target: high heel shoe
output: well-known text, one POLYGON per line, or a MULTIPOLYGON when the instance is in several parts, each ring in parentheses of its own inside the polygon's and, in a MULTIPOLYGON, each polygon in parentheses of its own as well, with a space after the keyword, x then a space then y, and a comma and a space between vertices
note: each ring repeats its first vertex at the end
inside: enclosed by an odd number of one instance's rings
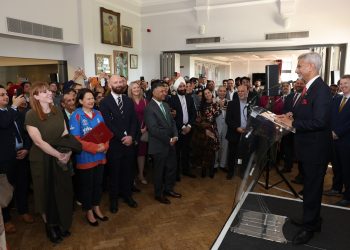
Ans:
POLYGON ((101 221, 107 221, 110 219, 106 216, 101 217, 97 215, 95 211, 93 211, 94 217, 100 220, 101 221))
POLYGON ((94 227, 97 227, 99 224, 97 220, 95 222, 91 222, 86 215, 86 219, 89 224, 90 225, 94 227))
POLYGON ((61 236, 59 235, 55 229, 55 226, 50 225, 46 224, 45 223, 45 227, 47 236, 52 243, 58 243, 62 241, 63 240, 61 236))

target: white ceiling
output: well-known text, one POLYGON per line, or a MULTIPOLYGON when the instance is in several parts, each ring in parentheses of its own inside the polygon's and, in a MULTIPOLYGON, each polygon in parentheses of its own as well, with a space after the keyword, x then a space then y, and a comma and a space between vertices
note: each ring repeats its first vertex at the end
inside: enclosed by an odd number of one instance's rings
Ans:
POLYGON ((223 53, 200 54, 192 54, 192 56, 196 56, 197 58, 201 58, 223 62, 230 63, 228 62, 241 61, 245 61, 274 60, 280 59, 283 60, 296 58, 301 54, 309 51, 307 50, 286 50, 282 51, 272 51, 250 52, 245 52, 223 53))

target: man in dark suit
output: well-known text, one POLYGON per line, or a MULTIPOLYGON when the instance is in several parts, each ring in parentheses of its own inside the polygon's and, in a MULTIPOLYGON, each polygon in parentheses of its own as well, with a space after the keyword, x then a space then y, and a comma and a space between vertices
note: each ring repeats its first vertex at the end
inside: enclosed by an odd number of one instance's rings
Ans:
POLYGON ((248 89, 246 85, 240 85, 237 89, 237 94, 238 98, 233 98, 233 100, 228 103, 226 115, 227 132, 226 137, 229 143, 228 146, 228 168, 227 179, 232 179, 234 172, 234 168, 237 157, 239 143, 241 136, 245 131, 247 123, 247 111, 248 93, 248 89))
POLYGON ((228 79, 227 82, 227 86, 226 99, 230 101, 232 100, 235 92, 235 83, 233 79, 228 79))
POLYGON ((324 178, 330 157, 331 147, 331 129, 330 125, 331 109, 331 95, 329 87, 323 81, 319 75, 319 71, 322 65, 322 59, 320 55, 314 52, 309 52, 299 56, 296 72, 299 76, 307 82, 306 87, 303 91, 299 104, 295 107, 292 115, 284 115, 277 117, 277 119, 296 129, 296 133, 294 137, 295 141, 296 156, 302 163, 304 172, 303 211, 303 223, 294 222, 299 225, 303 228, 294 236, 293 244, 306 244, 313 236, 314 232, 320 231, 322 220, 320 216, 321 202, 324 178))
POLYGON ((174 191, 174 188, 176 180, 176 156, 175 145, 178 139, 178 131, 174 120, 171 115, 169 106, 164 102, 167 92, 162 82, 158 80, 152 83, 152 91, 153 97, 152 99, 145 109, 145 114, 144 119, 149 132, 148 152, 153 158, 154 183, 155 193, 155 199, 164 204, 170 204, 170 201, 164 196, 170 196, 176 198, 180 198, 182 195, 174 191))
MULTIPOLYGON (((33 223, 33 219, 31 215, 28 214, 28 200, 27 202, 29 185, 29 162, 27 158, 29 150, 31 146, 31 141, 27 133, 24 128, 24 124, 25 112, 19 112, 18 107, 26 103, 26 101, 23 95, 13 97, 12 107, 8 107, 9 99, 6 89, 2 86, 0 86, 0 153, 0 174, 6 174, 10 184, 14 186, 14 199, 15 199, 18 212, 26 223, 33 223)), ((10 221, 10 215, 9 208, 3 208, 3 214, 5 225, 5 229, 7 233, 14 233, 16 230, 14 225, 10 221)))
MULTIPOLYGON (((284 168, 280 171, 283 173, 290 173, 293 166, 294 152, 294 133, 289 133, 282 138, 281 145, 282 154, 284 161, 284 168)), ((283 114, 292 113, 297 104, 299 103, 302 92, 306 84, 303 79, 297 79, 294 85, 294 89, 295 91, 291 93, 285 98, 282 112, 283 114)), ((299 173, 292 182, 299 184, 303 184, 303 178, 302 169, 300 161, 298 161, 298 167, 299 173)))
POLYGON ((343 96, 339 96, 335 98, 332 104, 332 132, 334 143, 334 163, 332 167, 334 175, 332 188, 334 192, 337 192, 337 194, 341 194, 344 185, 345 190, 343 194, 343 199, 337 202, 335 205, 342 206, 350 206, 350 167, 349 169, 350 157, 349 153, 350 151, 350 104, 349 100, 350 96, 350 75, 344 75, 340 80, 340 88, 343 93, 343 96))
POLYGON ((174 82, 173 87, 177 94, 171 96, 169 103, 171 109, 175 110, 175 114, 174 118, 178 132, 179 138, 178 142, 176 143, 177 165, 177 180, 180 180, 181 170, 182 168, 182 174, 189 177, 194 178, 196 177, 192 172, 190 168, 190 161, 189 157, 190 149, 190 144, 192 133, 191 129, 195 121, 196 115, 196 111, 194 105, 193 99, 190 95, 186 95, 186 85, 185 81, 181 76, 174 82))
POLYGON ((109 144, 109 148, 107 152, 107 160, 109 169, 110 199, 110 211, 115 214, 118 210, 118 198, 123 197, 125 202, 131 207, 135 208, 137 205, 136 201, 132 198, 133 175, 133 165, 136 157, 134 148, 133 146, 139 129, 133 102, 130 98, 124 95, 127 85, 123 77, 113 74, 109 80, 109 86, 111 89, 111 94, 103 99, 100 105, 100 110, 104 118, 107 127, 112 131, 114 135, 109 144))

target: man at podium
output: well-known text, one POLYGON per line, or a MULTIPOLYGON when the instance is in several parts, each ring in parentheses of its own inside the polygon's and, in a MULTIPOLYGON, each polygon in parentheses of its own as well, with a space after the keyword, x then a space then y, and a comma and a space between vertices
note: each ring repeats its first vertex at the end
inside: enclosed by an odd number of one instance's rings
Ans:
POLYGON ((307 243, 313 236, 315 232, 319 232, 321 229, 322 220, 320 216, 321 202, 324 178, 330 157, 331 147, 330 111, 331 105, 331 95, 329 87, 323 81, 319 75, 319 72, 322 65, 322 59, 320 55, 314 52, 309 52, 299 56, 296 72, 307 84, 302 93, 299 101, 292 112, 285 115, 278 116, 277 120, 284 123, 289 126, 293 126, 296 130, 295 139, 295 146, 297 158, 301 161, 304 171, 304 181, 303 220, 299 223, 294 220, 294 224, 300 225, 301 229, 295 236, 292 243, 297 245, 307 243))

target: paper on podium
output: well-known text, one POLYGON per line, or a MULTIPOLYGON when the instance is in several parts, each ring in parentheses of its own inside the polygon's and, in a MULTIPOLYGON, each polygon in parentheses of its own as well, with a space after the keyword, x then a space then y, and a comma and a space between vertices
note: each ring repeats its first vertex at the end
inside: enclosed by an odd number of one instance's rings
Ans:
POLYGON ((105 124, 104 122, 101 122, 96 126, 94 128, 81 138, 82 140, 95 143, 96 144, 105 143, 110 140, 113 136, 113 134, 108 128, 105 124))
POLYGON ((281 128, 289 131, 295 133, 295 128, 289 126, 283 123, 276 120, 275 117, 277 115, 269 111, 265 111, 265 112, 258 114, 261 116, 265 118, 270 121, 276 125, 276 128, 281 128))

